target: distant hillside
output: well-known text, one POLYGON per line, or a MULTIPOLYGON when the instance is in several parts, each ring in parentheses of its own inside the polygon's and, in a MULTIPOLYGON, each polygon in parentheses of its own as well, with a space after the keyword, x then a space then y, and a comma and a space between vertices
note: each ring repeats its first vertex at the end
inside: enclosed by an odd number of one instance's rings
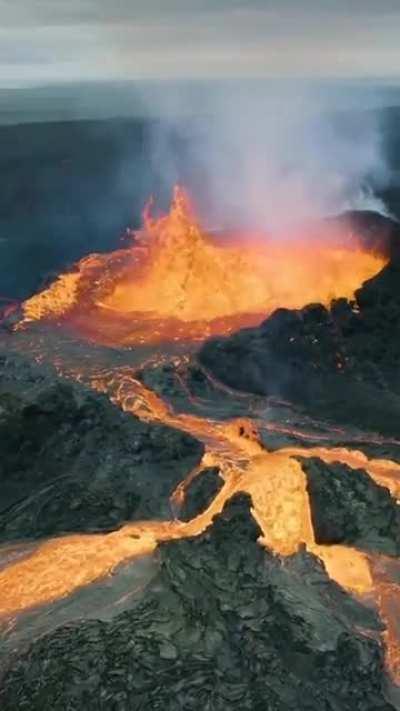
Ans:
POLYGON ((140 120, 42 123, 0 127, 0 171, 2 187, 0 194, 0 293, 22 297, 34 290, 47 271, 58 269, 89 251, 104 250, 116 245, 118 238, 128 225, 139 224, 141 210, 155 184, 148 161, 149 126, 140 120))

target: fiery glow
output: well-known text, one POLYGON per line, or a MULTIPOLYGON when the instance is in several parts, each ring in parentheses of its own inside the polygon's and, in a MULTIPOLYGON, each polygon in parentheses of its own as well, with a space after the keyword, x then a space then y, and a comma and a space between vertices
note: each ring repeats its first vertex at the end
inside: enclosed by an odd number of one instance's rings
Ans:
POLYGON ((200 339, 212 334, 225 334, 242 326, 258 323, 278 307, 299 308, 312 301, 327 304, 336 297, 352 297, 361 283, 378 272, 386 262, 383 257, 363 250, 357 238, 326 228, 322 234, 312 230, 306 235, 272 237, 267 235, 245 234, 218 238, 202 231, 183 191, 176 187, 170 213, 155 220, 147 207, 144 214, 144 228, 129 248, 106 255, 91 255, 78 263, 74 271, 60 276, 49 288, 28 300, 23 306, 25 321, 43 319, 60 320, 96 341, 114 345, 200 339))
MULTIPOLYGON (((197 435, 206 445, 207 450, 201 465, 187 477, 189 482, 204 466, 219 466, 225 483, 223 487, 205 512, 185 524, 178 520, 167 522, 150 521, 126 524, 120 531, 104 535, 81 535, 67 536, 43 543, 25 557, 0 571, 0 615, 9 616, 32 607, 59 599, 109 573, 122 561, 152 553, 160 542, 198 535, 210 525, 214 516, 221 512, 226 502, 234 493, 245 491, 251 495, 254 515, 263 532, 261 543, 283 556, 295 553, 302 544, 322 559, 331 578, 350 591, 360 595, 373 595, 380 607, 382 618, 390 624, 386 639, 388 647, 388 664, 394 676, 398 671, 398 639, 395 618, 391 612, 391 605, 398 595, 398 587, 381 580, 371 567, 370 556, 347 546, 322 546, 315 543, 305 475, 296 457, 319 457, 327 462, 340 461, 353 468, 363 467, 378 483, 389 485, 392 492, 396 494, 400 473, 400 465, 390 461, 369 459, 360 452, 345 449, 309 448, 290 448, 273 453, 265 451, 253 422, 241 419, 222 424, 182 414, 176 415, 156 396, 125 375, 114 397, 125 410, 142 413, 136 402, 147 400, 146 419, 160 420, 197 435)), ((184 495, 184 486, 180 485, 174 497, 178 502, 184 495)), ((105 390, 108 384, 100 379, 94 383, 98 389, 105 390)), ((375 555, 375 562, 382 557, 375 555)))
POLYGON ((246 491, 251 495, 254 507, 253 512, 263 532, 262 543, 281 555, 289 555, 296 552, 301 544, 306 544, 308 549, 323 559, 331 576, 346 588, 359 593, 368 592, 373 588, 366 555, 340 546, 317 546, 314 539, 305 476, 299 463, 288 455, 279 453, 271 454, 260 448, 258 452, 246 460, 247 443, 241 453, 236 440, 229 457, 242 458, 242 462, 234 464, 224 456, 208 453, 203 462, 204 466, 219 465, 226 483, 206 511, 188 523, 151 521, 127 524, 119 531, 105 535, 77 535, 64 537, 45 542, 26 557, 0 571, 0 614, 8 616, 40 604, 47 603, 60 598, 108 573, 122 561, 153 552, 158 544, 163 541, 199 535, 211 523, 214 516, 221 512, 227 500, 236 492, 246 491))
MULTIPOLYGON (((156 220, 146 208, 143 231, 137 234, 131 246, 105 255, 93 254, 80 261, 74 270, 59 277, 51 286, 23 304, 24 324, 43 319, 62 324, 97 342, 115 345, 203 339, 211 334, 225 334, 242 326, 257 323, 278 307, 298 308, 313 302, 328 304, 335 297, 352 297, 356 289, 384 266, 385 257, 367 252, 355 236, 331 230, 322 235, 315 231, 278 240, 266 235, 213 236, 202 231, 182 190, 176 189, 170 213, 156 220)), ((388 627, 386 634, 388 668, 400 685, 399 632, 397 618, 399 587, 394 576, 382 575, 383 556, 373 557, 347 546, 320 546, 315 541, 305 475, 297 457, 319 457, 326 462, 343 462, 353 469, 362 468, 381 486, 386 486, 394 497, 400 500, 400 465, 388 460, 368 459, 362 452, 341 448, 286 448, 273 453, 265 450, 253 421, 245 419, 218 422, 193 415, 175 413, 170 406, 136 379, 133 368, 116 368, 90 379, 91 387, 104 391, 124 410, 136 414, 144 420, 162 422, 192 434, 205 443, 206 451, 201 464, 178 488, 171 498, 176 505, 184 499, 186 485, 205 466, 218 466, 225 483, 207 510, 191 521, 126 523, 119 531, 103 535, 70 535, 41 543, 0 570, 0 614, 7 616, 63 597, 109 573, 122 561, 154 552, 159 542, 201 534, 235 492, 249 492, 253 503, 253 513, 262 531, 261 543, 283 557, 296 552, 302 544, 322 559, 331 578, 353 593, 374 598, 388 627)), ((69 375, 85 380, 84 364, 80 373, 69 371, 69 375)))

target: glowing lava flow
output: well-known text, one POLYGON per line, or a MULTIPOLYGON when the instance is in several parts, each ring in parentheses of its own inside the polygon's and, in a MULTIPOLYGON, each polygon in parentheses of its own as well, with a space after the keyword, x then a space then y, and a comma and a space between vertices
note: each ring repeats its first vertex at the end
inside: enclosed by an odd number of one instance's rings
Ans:
MULTIPOLYGON (((256 440, 240 436, 231 424, 226 427, 226 438, 222 454, 209 451, 204 457, 203 466, 218 465, 225 480, 225 485, 205 512, 188 523, 155 521, 127 524, 119 531, 105 535, 79 535, 67 536, 42 543, 31 555, 0 571, 0 615, 10 615, 31 607, 58 599, 110 572, 118 563, 129 558, 152 552, 160 541, 199 535, 212 521, 213 517, 221 511, 225 503, 236 491, 247 491, 252 497, 255 517, 263 531, 262 542, 278 554, 287 555, 295 553, 303 542, 325 560, 329 572, 334 571, 333 577, 346 587, 356 592, 366 592, 371 589, 371 580, 365 556, 355 551, 350 555, 340 546, 334 546, 340 553, 340 566, 330 548, 316 545, 314 541, 305 477, 299 463, 287 454, 266 452, 256 440)), ((223 428, 217 435, 223 440, 223 428)), ((191 420, 190 431, 194 427, 191 420)), ((218 440, 216 450, 220 449, 218 440)))
MULTIPOLYGON (((100 377, 91 384, 98 389, 113 391, 113 398, 125 410, 141 414, 148 420, 159 420, 194 434, 206 444, 206 452, 200 467, 187 478, 191 478, 204 466, 219 466, 225 483, 207 510, 186 524, 178 520, 168 522, 150 521, 126 524, 118 531, 103 535, 72 535, 44 542, 26 556, 0 571, 0 614, 7 618, 30 608, 57 600, 111 572, 120 562, 154 552, 159 542, 198 535, 210 525, 214 516, 221 512, 227 500, 236 492, 245 491, 252 496, 253 513, 263 532, 261 543, 283 556, 295 553, 302 544, 323 560, 330 576, 349 591, 360 595, 373 596, 388 627, 386 635, 388 666, 394 678, 400 683, 397 624, 393 608, 399 592, 398 586, 384 580, 374 570, 383 556, 372 557, 352 548, 338 545, 322 546, 315 543, 305 475, 296 456, 309 457, 317 456, 327 462, 338 461, 348 464, 352 468, 362 467, 380 484, 388 485, 396 496, 400 479, 400 465, 390 461, 369 459, 360 452, 343 449, 316 448, 312 449, 290 448, 273 453, 266 451, 251 420, 239 419, 222 424, 193 416, 175 414, 164 402, 126 372, 114 372, 112 383, 100 377)), ((184 482, 172 498, 179 501, 184 495, 184 482)))
MULTIPOLYGON (((50 287, 23 304, 24 325, 42 319, 59 323, 97 342, 119 346, 177 340, 202 339, 213 333, 227 333, 238 327, 260 321, 277 307, 297 308, 313 301, 328 304, 333 297, 352 297, 356 289, 384 265, 385 258, 366 252, 355 238, 331 233, 321 240, 302 238, 277 242, 265 237, 219 242, 201 231, 182 191, 176 190, 170 214, 156 220, 146 210, 144 230, 130 247, 105 255, 92 255, 80 261, 74 271, 60 276, 50 287)), ((193 415, 175 414, 166 403, 137 380, 132 369, 124 367, 90 379, 91 387, 107 392, 120 407, 148 421, 159 421, 193 434, 206 445, 202 466, 219 466, 225 484, 207 510, 187 524, 180 521, 128 523, 118 531, 102 535, 71 535, 44 542, 0 571, 0 614, 8 617, 38 605, 55 601, 111 572, 122 561, 153 552, 161 541, 200 535, 235 492, 246 491, 252 496, 253 512, 263 532, 261 542, 282 557, 294 553, 303 545, 323 559, 330 577, 353 593, 374 596, 387 623, 388 664, 400 683, 398 644, 391 602, 398 588, 375 571, 382 557, 373 557, 346 546, 320 546, 315 542, 305 475, 296 457, 317 456, 327 462, 340 461, 354 468, 364 468, 379 485, 387 486, 394 497, 400 498, 400 465, 386 460, 367 459, 362 453, 345 449, 291 447, 273 453, 265 450, 250 419, 220 423, 193 415)), ((172 498, 176 502, 185 495, 183 482, 172 498)), ((73 373, 61 362, 61 370, 80 379, 82 373, 73 373)))
POLYGON ((44 319, 61 322, 90 339, 103 344, 123 346, 177 340, 198 340, 214 334, 226 334, 242 326, 257 324, 278 307, 297 308, 315 302, 327 304, 336 297, 352 298, 356 289, 367 279, 376 274, 385 264, 384 257, 367 252, 355 235, 321 225, 319 232, 310 228, 308 233, 274 239, 267 235, 245 234, 217 239, 201 230, 184 192, 176 187, 170 213, 158 219, 152 218, 148 207, 144 212, 144 230, 136 234, 131 247, 106 254, 94 254, 81 260, 71 272, 61 275, 50 287, 23 303, 24 323, 44 319))

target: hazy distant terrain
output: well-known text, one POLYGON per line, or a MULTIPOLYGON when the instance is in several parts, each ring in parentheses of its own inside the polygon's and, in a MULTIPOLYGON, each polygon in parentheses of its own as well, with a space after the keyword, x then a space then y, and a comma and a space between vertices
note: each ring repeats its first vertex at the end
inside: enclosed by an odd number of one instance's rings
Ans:
POLYGON ((89 251, 105 249, 116 243, 127 225, 138 222, 141 208, 150 191, 149 171, 146 165, 146 128, 142 121, 116 121, 112 122, 67 122, 27 124, 0 128, 0 172, 3 180, 0 201, 0 293, 22 297, 38 286, 38 280, 50 270, 59 269, 69 261, 76 259, 89 251))
POLYGON ((336 109, 375 109, 400 104, 400 86, 390 82, 373 83, 363 80, 307 82, 299 80, 260 79, 190 81, 180 80, 158 81, 69 83, 27 87, 0 88, 0 124, 7 124, 125 117, 130 118, 157 118, 180 115, 193 116, 205 115, 221 96, 240 96, 241 106, 246 114, 246 103, 256 94, 265 94, 273 100, 285 92, 292 96, 299 92, 306 92, 309 97, 321 105, 336 109))

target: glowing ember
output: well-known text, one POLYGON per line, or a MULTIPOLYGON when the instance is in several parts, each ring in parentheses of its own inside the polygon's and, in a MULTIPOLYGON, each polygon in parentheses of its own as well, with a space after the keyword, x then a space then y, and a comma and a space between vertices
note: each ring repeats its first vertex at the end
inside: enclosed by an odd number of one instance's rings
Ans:
POLYGON ((122 345, 179 340, 198 340, 213 334, 225 334, 242 326, 257 324, 277 307, 298 308, 313 302, 328 304, 336 297, 351 298, 358 287, 382 268, 385 262, 383 257, 363 251, 361 244, 355 237, 328 230, 322 235, 311 234, 273 239, 266 235, 247 234, 228 240, 205 234, 196 220, 184 192, 176 187, 170 213, 158 219, 152 218, 149 207, 144 212, 144 229, 129 248, 106 255, 91 255, 78 263, 75 271, 60 276, 49 288, 25 302, 23 308, 25 322, 44 318, 58 320, 96 341, 107 344, 122 345))

